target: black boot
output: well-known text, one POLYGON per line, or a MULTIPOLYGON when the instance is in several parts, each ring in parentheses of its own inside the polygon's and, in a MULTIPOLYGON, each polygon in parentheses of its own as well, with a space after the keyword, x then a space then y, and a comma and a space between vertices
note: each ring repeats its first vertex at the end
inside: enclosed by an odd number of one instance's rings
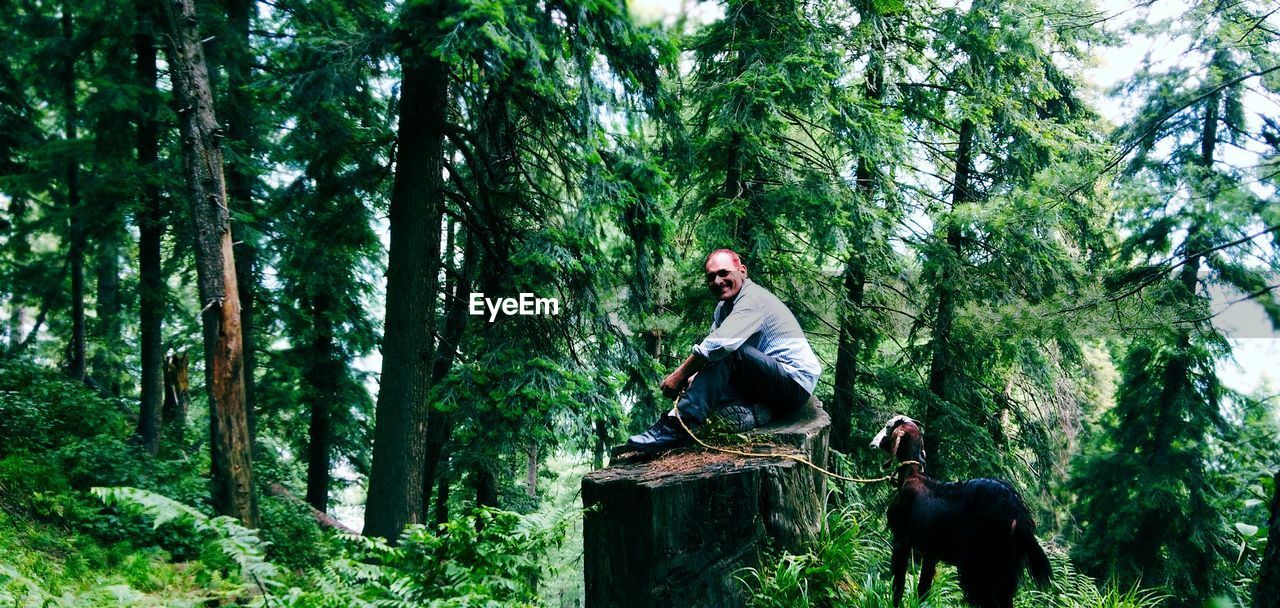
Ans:
MULTIPOLYGON (((664 415, 645 432, 629 437, 625 447, 635 450, 649 452, 663 451, 685 446, 692 443, 692 436, 681 427, 681 422, 669 413, 664 415)), ((683 420, 685 425, 692 430, 701 424, 686 415, 683 420)))

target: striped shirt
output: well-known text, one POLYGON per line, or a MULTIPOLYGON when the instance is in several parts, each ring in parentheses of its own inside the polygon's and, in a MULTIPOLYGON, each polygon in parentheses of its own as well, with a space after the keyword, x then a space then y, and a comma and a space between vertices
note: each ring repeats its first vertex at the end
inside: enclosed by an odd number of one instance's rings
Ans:
POLYGON ((745 279, 742 288, 731 303, 718 302, 714 312, 710 333, 703 341, 692 348, 694 353, 710 361, 720 361, 744 345, 751 346, 778 361, 790 377, 812 395, 821 371, 821 366, 797 321, 786 305, 770 292, 749 279, 745 279))

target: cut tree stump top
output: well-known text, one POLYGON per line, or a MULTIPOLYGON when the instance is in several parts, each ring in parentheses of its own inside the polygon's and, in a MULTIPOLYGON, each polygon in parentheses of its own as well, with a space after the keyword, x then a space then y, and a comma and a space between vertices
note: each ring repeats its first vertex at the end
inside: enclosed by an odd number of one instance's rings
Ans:
MULTIPOLYGON (((752 458, 713 452, 697 446, 667 454, 650 462, 626 464, 592 472, 583 479, 583 502, 588 509, 584 523, 584 561, 587 608, 744 607, 746 590, 736 577, 740 569, 759 565, 762 552, 769 546, 797 550, 818 531, 824 511, 825 476, 795 461, 778 458, 752 458)), ((747 433, 756 441, 732 449, 768 453, 786 452, 805 456, 820 466, 826 465, 830 420, 818 401, 812 399, 798 413, 747 433)))

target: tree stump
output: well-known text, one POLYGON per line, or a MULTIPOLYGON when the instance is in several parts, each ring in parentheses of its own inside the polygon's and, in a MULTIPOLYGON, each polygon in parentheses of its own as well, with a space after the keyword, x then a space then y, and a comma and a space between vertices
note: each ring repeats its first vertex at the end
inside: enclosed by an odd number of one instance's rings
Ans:
MULTIPOLYGON (((586 608, 736 608, 746 605, 746 588, 734 576, 741 568, 758 566, 763 551, 770 546, 796 550, 819 531, 824 512, 826 477, 803 464, 782 458, 753 458, 707 451, 695 446, 646 463, 617 466, 591 472, 583 481, 586 608)), ((827 465, 830 418, 814 398, 796 414, 750 432, 754 439, 748 446, 733 446, 737 450, 764 453, 788 452, 804 456, 820 466, 827 465)))

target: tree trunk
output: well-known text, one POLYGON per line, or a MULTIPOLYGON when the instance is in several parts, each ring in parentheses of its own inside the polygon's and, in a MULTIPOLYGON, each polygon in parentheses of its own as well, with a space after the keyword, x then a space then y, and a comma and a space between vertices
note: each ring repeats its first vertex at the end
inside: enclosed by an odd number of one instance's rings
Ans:
MULTIPOLYGON (((586 608, 741 608, 750 604, 747 591, 738 578, 742 568, 759 566, 771 547, 798 552, 820 532, 825 510, 826 477, 795 461, 776 458, 751 458, 698 451, 677 451, 649 463, 617 465, 587 474, 582 480, 585 604, 586 608)), ((768 437, 767 446, 756 443, 755 448, 804 456, 820 466, 826 466, 829 441, 829 419, 816 400, 812 400, 785 423, 767 425, 748 434, 768 437)))
POLYGON ((190 403, 189 390, 189 361, 187 353, 171 355, 164 361, 163 378, 163 425, 167 441, 177 449, 182 451, 185 441, 185 426, 190 403))
POLYGON ((1260 569, 1258 583, 1253 595, 1253 608, 1280 608, 1280 469, 1274 474, 1273 496, 1270 507, 1270 514, 1268 522, 1268 538, 1260 569))
MULTIPOLYGON (((87 192, 86 207, 90 212, 88 236, 94 242, 96 285, 96 320, 90 336, 97 345, 90 361, 90 376, 103 392, 117 397, 121 396, 126 346, 122 343, 123 329, 121 286, 121 255, 126 233, 125 210, 130 207, 122 198, 131 182, 128 172, 134 142, 131 121, 136 115, 136 110, 100 102, 91 114, 90 129, 93 134, 93 168, 89 173, 97 186, 87 192)), ((93 69, 99 80, 129 87, 136 86, 131 75, 130 55, 133 49, 123 44, 112 44, 102 51, 100 67, 93 69)))
MULTIPOLYGON (((940 448, 940 439, 948 434, 936 423, 943 415, 940 405, 947 403, 954 380, 951 343, 951 335, 955 312, 959 305, 959 270, 963 257, 960 228, 953 222, 948 222, 946 231, 947 257, 937 285, 938 297, 935 313, 931 350, 932 354, 929 377, 929 390, 935 396, 926 409, 925 426, 933 429, 925 438, 925 449, 930 458, 929 465, 935 475, 944 475, 945 452, 940 448)), ((960 127, 952 194, 952 210, 972 200, 970 179, 972 164, 972 148, 975 128, 972 120, 964 119, 960 127)))
POLYGON ((357 532, 348 527, 340 521, 329 515, 323 510, 317 509, 307 502, 300 499, 281 484, 272 482, 267 489, 268 493, 295 503, 300 503, 306 505, 312 517, 319 525, 344 534, 357 534, 357 532))
MULTIPOLYGON (((836 362, 833 380, 831 444, 831 448, 848 454, 861 446, 853 440, 853 414, 867 409, 867 404, 858 395, 858 375, 864 354, 875 342, 874 337, 865 335, 871 330, 861 317, 865 294, 869 261, 867 257, 867 237, 872 228, 868 219, 871 215, 863 210, 872 208, 876 186, 875 173, 869 159, 864 155, 858 161, 856 171, 856 190, 848 256, 843 276, 844 296, 836 362)), ((868 75, 864 93, 869 100, 879 102, 882 96, 883 66, 878 54, 874 54, 869 61, 868 75)), ((866 18, 875 19, 874 14, 866 18)))
POLYGON ((340 400, 339 379, 342 363, 338 358, 334 341, 330 301, 328 297, 322 294, 313 298, 307 306, 314 333, 303 380, 311 401, 309 434, 306 502, 317 510, 323 512, 327 511, 330 482, 333 410, 340 400))
MULTIPOLYGON (((252 101, 249 91, 254 58, 249 41, 251 18, 256 10, 255 0, 225 0, 229 35, 224 51, 227 89, 224 117, 228 139, 241 151, 226 165, 227 193, 230 204, 253 222, 256 217, 253 197, 255 177, 252 156, 258 143, 254 134, 252 101)), ((233 221, 231 225, 236 272, 241 304, 241 327, 243 344, 245 404, 251 438, 256 435, 256 347, 257 239, 254 230, 240 221, 233 221)))
POLYGON ((479 462, 472 467, 471 474, 471 481, 475 494, 476 507, 486 507, 495 508, 499 506, 498 484, 494 472, 485 463, 479 462))
MULTIPOLYGON (((22 193, 10 193, 9 212, 12 228, 7 240, 11 253, 11 260, 15 267, 20 267, 28 262, 31 251, 30 243, 25 234, 19 231, 19 225, 24 222, 27 214, 27 197, 22 193)), ((28 320, 28 314, 26 305, 28 292, 19 291, 17 284, 10 287, 9 309, 7 350, 11 353, 19 349, 28 320)))
POLYGON ((437 526, 447 522, 449 513, 448 504, 450 492, 450 476, 448 470, 449 466, 447 461, 441 463, 441 467, 438 474, 437 479, 436 499, 434 511, 434 521, 437 526))
POLYGON ((610 435, 608 425, 606 421, 602 419, 597 419, 594 423, 594 433, 595 437, 593 451, 593 470, 598 470, 604 467, 604 456, 610 440, 610 435))
MULTIPOLYGON (((141 362, 140 414, 136 432, 144 449, 153 454, 157 452, 159 443, 161 404, 165 399, 164 351, 162 329, 166 288, 163 278, 161 247, 164 227, 160 189, 157 183, 156 168, 159 146, 159 126, 157 116, 157 57, 154 19, 157 15, 154 0, 136 0, 135 7, 138 21, 134 41, 136 56, 136 77, 139 95, 136 139, 137 161, 143 184, 136 222, 139 227, 139 295, 141 362)), ((180 446, 182 428, 185 422, 184 406, 178 437, 180 446)), ((183 374, 185 387, 185 365, 183 374)))
MULTIPOLYGON (((72 289, 71 298, 72 335, 68 346, 67 367, 70 377, 83 381, 86 376, 85 282, 84 277, 84 258, 86 246, 86 238, 80 203, 78 162, 69 156, 65 168, 66 190, 66 205, 70 212, 68 262, 71 274, 72 289)), ((77 140, 78 107, 75 90, 75 62, 72 18, 68 4, 64 3, 62 8, 61 23, 65 55, 63 67, 63 90, 65 141, 70 142, 77 140)))
POLYGON ((234 517, 252 528, 257 526, 257 507, 252 485, 252 456, 245 402, 243 349, 238 291, 220 145, 221 133, 215 118, 212 97, 193 0, 174 0, 164 2, 170 35, 169 66, 179 115, 185 172, 196 239, 195 248, 204 333, 206 375, 211 415, 211 461, 214 506, 218 513, 234 517))
POLYGON ((98 331, 103 349, 101 360, 95 355, 95 374, 101 381, 102 388, 114 396, 119 397, 122 389, 119 378, 120 372, 116 363, 122 355, 120 315, 122 311, 120 292, 119 233, 124 227, 113 222, 104 233, 98 244, 97 273, 97 303, 98 331))
MULTIPOLYGON (((478 237, 468 234, 462 266, 445 312, 445 319, 439 343, 434 351, 430 380, 433 386, 442 381, 450 371, 466 328, 467 314, 466 307, 479 252, 478 237)), ((427 521, 427 506, 425 500, 434 484, 435 477, 452 435, 453 424, 452 415, 432 407, 428 414, 427 441, 424 468, 424 492, 423 521, 427 521)))
POLYGON ((401 48, 402 79, 396 172, 390 206, 390 248, 388 256, 385 333, 383 343, 383 367, 375 417, 375 436, 364 534, 397 540, 405 525, 420 522, 424 490, 426 414, 431 362, 431 330, 433 326, 440 250, 439 220, 442 210, 443 140, 447 99, 447 71, 426 46, 433 39, 439 17, 436 5, 418 5, 407 8, 401 26, 421 48, 401 48))
POLYGON ((530 443, 526 450, 527 461, 526 472, 526 494, 530 497, 537 497, 538 460, 538 455, 539 449, 537 443, 530 443))

